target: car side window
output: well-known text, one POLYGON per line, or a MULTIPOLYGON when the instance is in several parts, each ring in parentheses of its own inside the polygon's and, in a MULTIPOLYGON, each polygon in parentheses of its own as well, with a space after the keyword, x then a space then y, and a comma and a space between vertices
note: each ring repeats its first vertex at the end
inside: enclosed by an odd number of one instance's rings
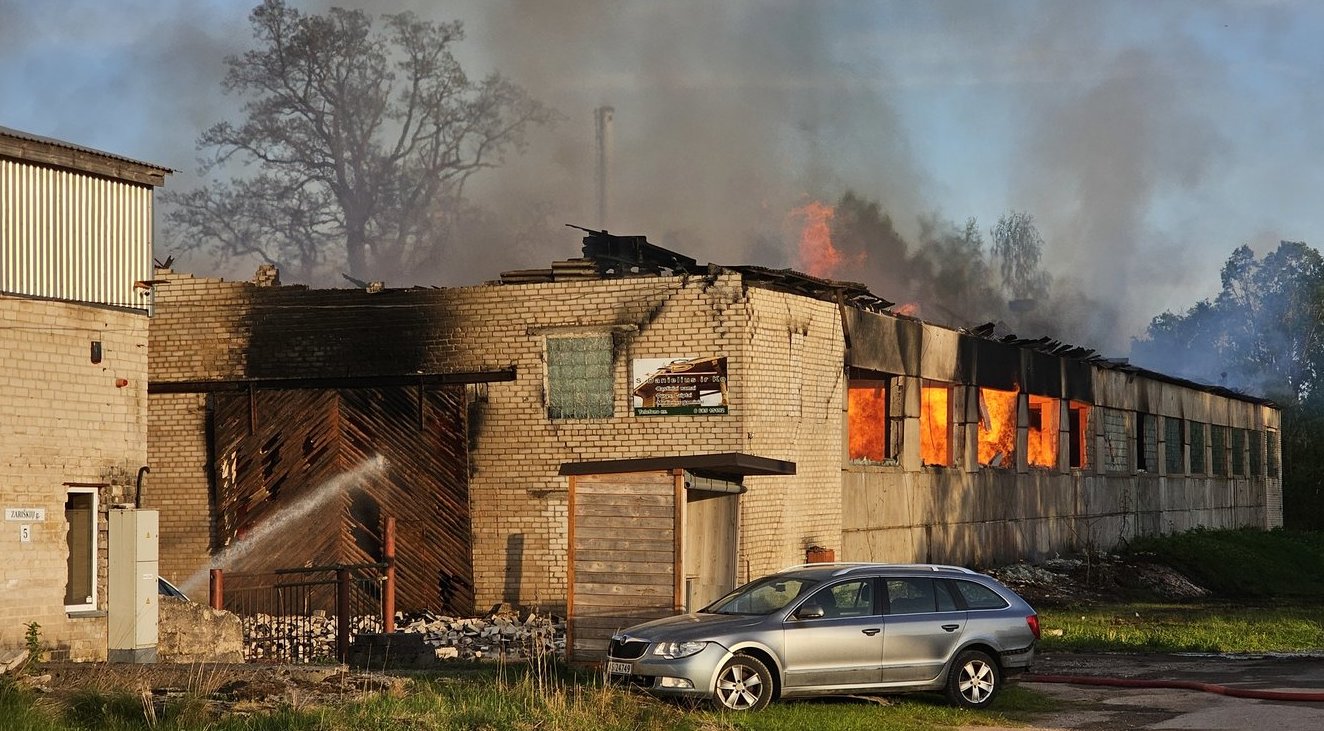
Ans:
POLYGON ((872 581, 867 579, 842 582, 820 589, 807 600, 806 604, 816 604, 823 608, 823 618, 846 617, 860 617, 873 615, 872 581))
POLYGON ((959 608, 955 599, 951 593, 950 582, 939 580, 935 580, 934 584, 937 602, 937 611, 944 612, 958 611, 959 608))
POLYGON ((902 614, 935 612, 937 604, 933 580, 928 578, 893 578, 886 581, 889 610, 890 614, 902 614))
POLYGON ((961 580, 951 581, 958 593, 963 599, 967 609, 973 610, 990 609, 1000 609, 1010 606, 1003 598, 990 588, 974 582, 961 580))

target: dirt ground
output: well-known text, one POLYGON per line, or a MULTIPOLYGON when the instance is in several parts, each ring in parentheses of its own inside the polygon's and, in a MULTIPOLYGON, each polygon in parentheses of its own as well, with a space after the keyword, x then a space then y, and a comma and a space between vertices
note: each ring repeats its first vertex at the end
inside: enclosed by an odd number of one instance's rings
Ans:
POLYGON ((379 673, 349 671, 344 665, 308 666, 250 664, 191 664, 43 663, 22 677, 21 682, 59 702, 70 700, 83 690, 108 694, 127 693, 160 706, 172 699, 187 696, 206 699, 209 709, 218 715, 243 714, 269 711, 282 707, 313 707, 362 698, 375 694, 403 694, 408 683, 406 678, 379 673))

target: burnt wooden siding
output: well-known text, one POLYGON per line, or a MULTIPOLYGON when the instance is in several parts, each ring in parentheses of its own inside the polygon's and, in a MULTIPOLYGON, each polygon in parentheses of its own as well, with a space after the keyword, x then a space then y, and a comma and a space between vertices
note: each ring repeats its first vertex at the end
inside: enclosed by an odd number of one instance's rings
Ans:
POLYGON ((568 598, 572 657, 577 661, 603 659, 611 635, 631 625, 676 613, 679 609, 678 554, 680 524, 676 497, 681 489, 679 478, 666 470, 634 473, 576 476, 571 478, 570 545, 571 592, 568 598))
POLYGON ((357 389, 256 390, 246 393, 218 393, 210 396, 217 542, 212 551, 219 552, 269 520, 288 520, 258 547, 223 567, 232 572, 259 572, 304 566, 369 563, 381 560, 384 518, 397 518, 397 608, 402 611, 429 610, 469 613, 474 608, 464 395, 461 388, 384 387, 357 389), (386 461, 381 469, 373 468, 378 455, 386 461))

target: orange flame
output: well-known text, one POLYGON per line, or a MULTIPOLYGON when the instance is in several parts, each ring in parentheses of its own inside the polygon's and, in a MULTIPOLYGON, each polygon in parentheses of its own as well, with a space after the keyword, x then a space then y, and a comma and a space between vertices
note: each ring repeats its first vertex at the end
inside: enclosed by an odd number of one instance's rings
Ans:
POLYGON ((981 387, 979 391, 980 405, 980 419, 978 433, 978 445, 979 461, 981 465, 1006 468, 1014 468, 1017 421, 1017 391, 1006 391, 981 387))
POLYGON ((1059 437, 1060 415, 1058 400, 1054 398, 1033 395, 1029 396, 1030 423, 1027 433, 1027 460, 1030 465, 1053 468, 1057 467, 1059 437))
POLYGON ((887 416, 887 395, 885 383, 880 381, 852 381, 848 386, 847 422, 849 460, 854 461, 867 461, 882 462, 887 456, 886 420, 887 416))
POLYGON ((797 267, 813 276, 821 278, 832 278, 845 262, 845 258, 832 242, 830 223, 835 213, 834 208, 818 201, 814 201, 792 211, 791 216, 803 219, 800 234, 797 267))
POLYGON ((920 313, 920 307, 919 303, 912 302, 896 306, 893 310, 894 313, 907 316, 918 317, 920 313))
POLYGON ((950 455, 948 419, 949 389, 944 386, 922 386, 921 391, 921 416, 920 449, 922 463, 932 465, 950 465, 950 455))

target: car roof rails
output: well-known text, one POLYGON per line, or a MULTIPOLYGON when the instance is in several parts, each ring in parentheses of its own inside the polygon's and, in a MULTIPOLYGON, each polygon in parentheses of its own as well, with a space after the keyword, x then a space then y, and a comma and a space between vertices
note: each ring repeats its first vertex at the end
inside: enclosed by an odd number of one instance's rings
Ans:
POLYGON ((966 574, 978 574, 978 572, 963 566, 935 564, 921 564, 917 563, 903 564, 872 562, 818 562, 787 566, 776 573, 817 568, 837 568, 831 575, 836 576, 867 568, 884 570, 889 569, 940 572, 954 572, 966 574))

